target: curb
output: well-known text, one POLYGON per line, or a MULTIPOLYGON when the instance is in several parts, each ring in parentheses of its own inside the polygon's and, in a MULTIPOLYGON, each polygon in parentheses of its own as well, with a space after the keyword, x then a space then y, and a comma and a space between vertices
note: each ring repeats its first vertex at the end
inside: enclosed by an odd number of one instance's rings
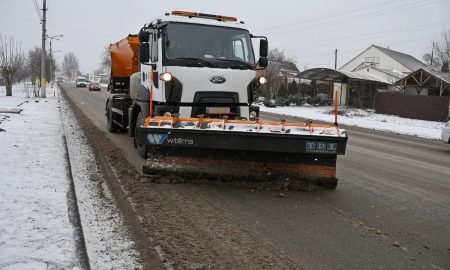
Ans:
MULTIPOLYGON (((91 269, 89 262, 89 258, 87 253, 86 244, 85 240, 79 212, 78 203, 72 171, 71 167, 70 156, 68 149, 65 131, 64 124, 62 120, 62 113, 61 106, 59 106, 62 125, 64 135, 62 136, 64 144, 66 162, 66 167, 68 172, 67 175, 70 181, 69 190, 66 195, 67 197, 67 204, 69 216, 69 220, 73 227, 75 231, 75 235, 76 251, 79 258, 80 267, 87 270, 91 269)), ((58 102, 60 102, 60 94, 58 97, 58 102)))

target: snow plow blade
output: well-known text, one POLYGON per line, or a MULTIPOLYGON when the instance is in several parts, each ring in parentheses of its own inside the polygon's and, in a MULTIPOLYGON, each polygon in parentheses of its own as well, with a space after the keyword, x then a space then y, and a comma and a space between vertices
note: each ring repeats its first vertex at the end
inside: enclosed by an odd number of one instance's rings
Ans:
POLYGON ((191 118, 156 117, 147 119, 144 126, 138 127, 136 133, 136 143, 147 148, 150 156, 143 168, 143 173, 151 175, 180 175, 189 179, 218 179, 241 183, 245 186, 254 187, 267 186, 267 188, 285 188, 295 190, 312 189, 316 187, 335 188, 337 184, 336 171, 336 165, 337 155, 344 155, 347 141, 346 131, 333 126, 307 123, 265 122, 258 122, 233 120, 191 118))

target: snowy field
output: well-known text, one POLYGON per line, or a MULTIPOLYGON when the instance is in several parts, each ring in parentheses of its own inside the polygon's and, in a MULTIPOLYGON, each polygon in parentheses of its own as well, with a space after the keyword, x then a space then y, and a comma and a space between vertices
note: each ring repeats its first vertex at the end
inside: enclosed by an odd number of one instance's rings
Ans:
POLYGON ((44 99, 34 98, 24 98, 27 94, 23 87, 15 86, 13 90, 13 97, 5 97, 5 88, 0 86, 0 111, 7 109, 21 109, 21 113, 0 113, 0 214, 0 269, 80 269, 80 260, 77 255, 75 236, 75 230, 68 217, 69 215, 67 194, 70 188, 70 180, 58 102, 53 89, 48 89, 48 98, 44 99))
POLYGON ((85 140, 76 121, 69 115, 67 105, 59 100, 57 89, 47 89, 47 98, 35 98, 27 87, 16 84, 13 88, 13 97, 5 97, 5 87, 0 87, 0 244, 0 270, 43 269, 86 269, 90 264, 91 269, 142 269, 137 259, 138 255, 123 225, 122 216, 116 207, 112 196, 104 183, 100 184, 102 177, 93 160, 93 153, 85 140), (77 223, 78 212, 74 208, 72 177, 75 184, 84 238, 77 223), (70 132, 66 140, 73 144, 68 149, 71 156, 69 161, 65 138, 66 132, 70 132), (66 114, 61 114, 61 105, 66 114), (63 126, 62 117, 67 124, 63 126))
MULTIPOLYGON (((436 140, 440 139, 442 129, 445 125, 445 123, 439 122, 427 121, 403 118, 397 116, 378 114, 373 112, 369 112, 359 109, 350 109, 343 112, 343 115, 338 116, 338 123, 345 125, 390 132, 407 135, 436 140)), ((333 123, 334 121, 334 107, 330 106, 321 107, 307 106, 295 106, 271 108, 261 105, 259 109, 263 112, 273 113, 283 115, 292 116, 333 123)))

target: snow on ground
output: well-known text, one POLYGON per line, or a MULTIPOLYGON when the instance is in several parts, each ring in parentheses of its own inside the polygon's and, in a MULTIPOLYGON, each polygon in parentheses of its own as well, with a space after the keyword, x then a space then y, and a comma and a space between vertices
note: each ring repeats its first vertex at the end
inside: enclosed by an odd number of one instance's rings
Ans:
MULTIPOLYGON (((338 123, 340 124, 390 132, 407 135, 415 136, 423 138, 439 140, 441 135, 441 131, 445 124, 446 123, 411 119, 398 117, 398 116, 379 114, 358 109, 351 108, 347 110, 341 109, 343 115, 338 115, 338 123)), ((284 115, 295 116, 320 121, 334 123, 334 107, 330 106, 319 107, 309 106, 296 106, 269 108, 261 104, 260 111, 284 115)))
POLYGON ((58 91, 48 89, 46 98, 25 97, 32 96, 27 86, 15 85, 13 89, 13 97, 5 97, 5 88, 0 86, 0 111, 7 111, 0 114, 0 269, 10 270, 29 269, 84 269, 87 265, 86 250, 91 269, 141 269, 142 265, 138 262, 137 255, 123 225, 121 214, 116 207, 112 196, 105 184, 95 163, 92 151, 87 145, 79 126, 64 102, 59 102, 58 91), (78 216, 70 195, 73 194, 73 182, 75 187, 85 244, 79 228, 75 224, 73 216, 78 216), (69 143, 70 165, 68 160, 65 142, 65 135, 69 143), (11 113, 11 108, 22 110, 20 114, 11 113), (68 125, 62 126, 62 118, 68 125), (59 107, 63 108, 63 115, 59 107))
POLYGON ((20 114, 6 113, 0 113, 0 186, 0 269, 80 269, 80 259, 77 254, 75 235, 75 230, 68 218, 69 214, 67 198, 71 181, 67 166, 68 166, 57 98, 53 94, 54 89, 48 89, 48 98, 44 99, 36 98, 24 98, 27 94, 24 87, 17 85, 13 88, 13 97, 5 97, 5 88, 0 86, 0 110, 10 108, 18 108, 22 110, 20 114))
POLYGON ((142 265, 138 261, 138 252, 133 248, 134 242, 129 239, 129 236, 123 224, 123 217, 117 208, 116 203, 105 181, 96 164, 93 151, 88 144, 82 131, 72 112, 63 98, 61 96, 61 107, 65 133, 67 137, 68 147, 72 172, 77 196, 79 211, 85 239, 87 252, 90 262, 91 269, 142 269, 142 265))

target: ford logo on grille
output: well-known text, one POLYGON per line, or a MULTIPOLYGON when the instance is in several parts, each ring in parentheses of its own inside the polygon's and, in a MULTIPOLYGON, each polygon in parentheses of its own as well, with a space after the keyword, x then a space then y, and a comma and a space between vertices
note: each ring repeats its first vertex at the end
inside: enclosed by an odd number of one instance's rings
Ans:
POLYGON ((210 78, 210 81, 215 84, 221 84, 225 82, 227 80, 224 77, 220 76, 214 76, 210 78))

